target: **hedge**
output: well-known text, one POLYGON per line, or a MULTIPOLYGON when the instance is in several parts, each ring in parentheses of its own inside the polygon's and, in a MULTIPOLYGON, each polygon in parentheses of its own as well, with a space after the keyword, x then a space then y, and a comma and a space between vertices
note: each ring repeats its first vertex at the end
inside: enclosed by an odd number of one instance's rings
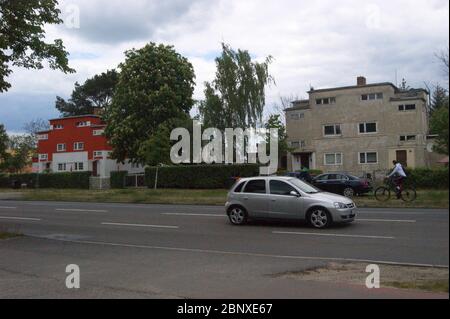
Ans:
POLYGON ((89 189, 89 183, 91 172, 73 172, 69 173, 52 173, 38 174, 34 173, 24 174, 13 174, 6 176, 0 177, 0 187, 7 188, 12 187, 13 184, 19 185, 22 184, 27 184, 27 188, 60 188, 89 189))
MULTIPOLYGON (((231 187, 234 182, 234 177, 250 177, 259 175, 259 165, 255 164, 244 164, 240 165, 210 165, 176 166, 158 167, 158 188, 174 188, 197 189, 218 189, 231 187)), ((154 187, 156 171, 156 167, 147 167, 145 175, 146 185, 150 188, 154 187)))
POLYGON ((110 173, 110 185, 112 189, 123 189, 125 188, 126 178, 127 174, 128 176, 128 172, 126 171, 115 171, 110 173))
POLYGON ((449 189, 449 169, 447 168, 436 169, 420 168, 414 169, 406 169, 406 173, 408 177, 407 181, 413 185, 417 188, 424 188, 445 189, 449 189))

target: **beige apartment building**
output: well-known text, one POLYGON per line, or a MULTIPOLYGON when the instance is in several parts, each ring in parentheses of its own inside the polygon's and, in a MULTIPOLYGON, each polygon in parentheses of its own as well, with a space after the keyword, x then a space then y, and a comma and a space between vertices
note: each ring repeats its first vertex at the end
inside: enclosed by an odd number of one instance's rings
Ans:
POLYGON ((430 166, 435 157, 432 153, 432 143, 428 138, 428 92, 423 89, 415 89, 401 90, 391 83, 367 84, 365 77, 358 77, 356 86, 352 86, 308 91, 310 99, 293 102, 292 108, 286 109, 286 124, 289 143, 293 151, 288 156, 288 169, 294 171, 304 168, 319 169, 325 172, 347 172, 360 175, 390 169, 395 158, 409 168, 430 166))

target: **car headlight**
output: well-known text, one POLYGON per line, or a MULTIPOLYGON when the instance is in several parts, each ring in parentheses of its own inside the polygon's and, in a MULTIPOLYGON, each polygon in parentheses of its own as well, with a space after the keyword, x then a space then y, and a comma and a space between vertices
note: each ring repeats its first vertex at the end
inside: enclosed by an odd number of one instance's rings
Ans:
POLYGON ((346 209, 347 207, 347 205, 343 203, 337 202, 335 203, 334 204, 335 208, 340 209, 346 209))

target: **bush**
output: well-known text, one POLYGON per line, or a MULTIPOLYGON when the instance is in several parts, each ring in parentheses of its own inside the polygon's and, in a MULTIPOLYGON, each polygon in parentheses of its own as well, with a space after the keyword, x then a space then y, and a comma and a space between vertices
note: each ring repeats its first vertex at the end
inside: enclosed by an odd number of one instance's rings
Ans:
POLYGON ((408 176, 407 183, 411 183, 413 185, 417 188, 424 188, 445 189, 449 188, 449 168, 436 169, 420 168, 415 169, 406 169, 406 173, 408 176))
POLYGON ((0 187, 12 187, 13 184, 19 186, 22 184, 26 184, 28 188, 60 188, 89 189, 89 180, 92 172, 73 172, 71 173, 58 173, 38 174, 34 173, 26 174, 13 174, 6 177, 0 178, 0 187))
MULTIPOLYGON (((235 177, 250 177, 259 175, 259 165, 255 164, 244 164, 240 165, 206 165, 184 166, 171 166, 158 168, 158 182, 157 184, 159 188, 175 188, 198 189, 218 189, 231 187, 235 181, 235 177)), ((155 183, 156 167, 148 167, 145 174, 146 184, 149 188, 153 187, 155 183)))
POLYGON ((128 172, 126 171, 114 171, 116 172, 111 172, 110 177, 110 184, 112 189, 123 189, 125 188, 126 178, 127 174, 128 176, 128 172))

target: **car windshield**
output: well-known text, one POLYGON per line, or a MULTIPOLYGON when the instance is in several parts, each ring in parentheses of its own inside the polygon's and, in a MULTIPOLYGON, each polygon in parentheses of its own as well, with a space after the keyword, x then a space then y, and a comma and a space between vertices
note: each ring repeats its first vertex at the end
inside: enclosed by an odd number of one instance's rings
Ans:
POLYGON ((308 194, 320 193, 320 190, 313 186, 298 179, 291 179, 290 182, 302 191, 308 194))

